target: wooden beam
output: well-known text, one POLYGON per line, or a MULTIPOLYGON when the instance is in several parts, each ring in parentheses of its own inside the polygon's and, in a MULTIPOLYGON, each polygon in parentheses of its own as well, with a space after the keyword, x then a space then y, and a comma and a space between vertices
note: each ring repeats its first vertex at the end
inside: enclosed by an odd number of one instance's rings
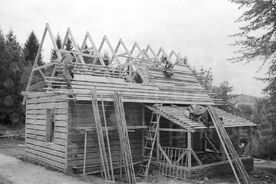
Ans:
POLYGON ((87 131, 83 132, 85 133, 84 136, 84 155, 83 170, 83 175, 86 175, 86 164, 87 150, 87 131))
POLYGON ((145 54, 146 52, 148 55, 148 51, 150 51, 154 57, 154 59, 158 60, 159 61, 160 61, 158 57, 154 51, 153 51, 152 47, 148 44, 145 50, 145 54))
POLYGON ((159 131, 163 131, 172 132, 187 132, 189 131, 185 129, 181 129, 167 128, 159 128, 159 131))
MULTIPOLYGON (((34 68, 37 66, 38 60, 39 59, 42 48, 47 32, 49 27, 48 23, 47 22, 42 36, 41 41, 39 45, 39 48, 38 48, 34 63, 32 67, 32 70, 27 84, 26 89, 27 93, 29 90, 29 88, 33 79, 34 73, 34 68)), ((26 96, 24 96, 24 98, 22 104, 25 104, 26 98, 26 96)))
POLYGON ((100 54, 98 49, 89 32, 86 33, 88 39, 92 45, 92 47, 93 47, 96 54, 99 58, 101 65, 105 66, 105 64, 103 60, 101 55, 100 54))
POLYGON ((191 158, 192 160, 191 156, 192 152, 191 154, 192 150, 192 142, 191 138, 192 140, 191 135, 191 131, 188 131, 187 134, 188 134, 187 143, 187 148, 188 154, 187 152, 188 160, 188 167, 190 170, 192 165, 191 158))
POLYGON ((121 63, 115 52, 115 51, 112 46, 106 35, 104 35, 104 36, 101 43, 99 48, 99 52, 101 52, 102 49, 105 42, 106 42, 108 46, 112 53, 112 57, 110 58, 114 58, 113 57, 117 60, 118 64, 122 64, 121 63))
POLYGON ((164 157, 167 162, 171 165, 172 163, 168 156, 162 148, 160 144, 159 143, 157 144, 160 151, 164 157))
MULTIPOLYGON (((142 158, 144 154, 144 149, 145 141, 144 140, 145 136, 145 132, 144 131, 140 132, 142 133, 142 139, 141 137, 142 141, 141 139, 142 143, 142 158)), ((142 106, 142 126, 145 126, 145 108, 146 107, 142 106)))
MULTIPOLYGON (((69 34, 73 43, 74 46, 77 52, 80 52, 79 47, 76 42, 74 37, 73 36, 73 35, 70 28, 68 28, 69 30, 69 34)), ((78 55, 76 56, 80 59, 81 63, 85 63, 83 58, 82 55, 78 55)))

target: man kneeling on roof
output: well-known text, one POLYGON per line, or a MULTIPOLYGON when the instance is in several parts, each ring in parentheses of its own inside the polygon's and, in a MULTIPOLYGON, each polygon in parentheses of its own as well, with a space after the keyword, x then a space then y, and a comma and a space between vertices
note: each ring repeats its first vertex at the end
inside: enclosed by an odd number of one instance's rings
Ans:
POLYGON ((174 73, 173 68, 173 64, 166 58, 168 57, 162 57, 161 60, 163 62, 165 62, 165 67, 164 65, 163 71, 166 77, 171 77, 174 73))

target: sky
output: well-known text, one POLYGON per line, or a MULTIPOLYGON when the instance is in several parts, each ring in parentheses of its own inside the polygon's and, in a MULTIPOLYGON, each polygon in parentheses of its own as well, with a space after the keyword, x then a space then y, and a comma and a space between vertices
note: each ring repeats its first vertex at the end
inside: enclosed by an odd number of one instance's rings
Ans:
MULTIPOLYGON (((253 61, 249 64, 239 63, 231 63, 228 59, 235 56, 234 51, 240 48, 229 45, 235 41, 230 35, 238 32, 239 24, 234 22, 242 13, 238 6, 227 0, 101 0, 97 1, 93 0, 79 0, 77 1, 69 0, 1 0, 0 13, 0 29, 5 33, 12 29, 17 36, 20 43, 23 45, 31 31, 34 31, 40 41, 44 29, 47 22, 49 23, 54 35, 60 34, 63 38, 66 32, 66 28, 70 27, 77 43, 81 45, 86 31, 89 31, 97 46, 105 34, 108 37, 114 48, 121 37, 128 47, 131 47, 135 41, 144 49, 149 43, 157 53, 160 46, 164 48, 166 52, 170 52, 172 49, 184 56, 187 56, 189 64, 197 69, 202 67, 206 69, 211 68, 214 76, 214 85, 218 85, 224 81, 228 81, 233 87, 233 94, 245 94, 259 97, 264 95, 261 91, 266 85, 254 78, 264 76, 267 66, 260 70, 261 63, 257 61, 253 61)), ((43 47, 43 52, 47 55, 51 48, 50 39, 48 36, 43 47)))

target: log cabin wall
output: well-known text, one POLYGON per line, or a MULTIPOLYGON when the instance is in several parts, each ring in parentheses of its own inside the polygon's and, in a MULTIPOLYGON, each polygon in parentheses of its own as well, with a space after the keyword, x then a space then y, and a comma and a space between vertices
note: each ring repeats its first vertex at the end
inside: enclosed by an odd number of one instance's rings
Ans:
MULTIPOLYGON (((80 172, 83 168, 84 146, 84 132, 78 131, 77 128, 80 127, 95 127, 95 122, 91 102, 80 101, 76 103, 72 101, 69 104, 69 120, 68 163, 68 167, 72 169, 76 172, 80 172)), ((100 161, 97 136, 96 130, 94 130, 88 133, 86 168, 87 172, 100 171, 100 161)), ((124 103, 125 112, 127 125, 130 126, 138 125, 142 125, 142 106, 137 103, 124 103)), ((135 130, 129 131, 129 135, 131 150, 132 152, 133 162, 141 161, 142 157, 142 130, 135 130)), ((109 136, 111 151, 112 159, 114 168, 118 167, 120 162, 120 143, 118 135, 117 130, 109 130, 109 136)), ((113 102, 104 102, 105 111, 106 115, 107 126, 116 127, 116 119, 113 102)), ((101 102, 99 102, 99 108, 102 124, 104 128, 102 108, 101 102)))
POLYGON ((25 137, 25 153, 28 159, 35 160, 54 168, 64 171, 67 169, 67 138, 68 116, 68 103, 66 95, 57 95, 42 93, 38 94, 29 94, 26 103, 26 114, 25 137))

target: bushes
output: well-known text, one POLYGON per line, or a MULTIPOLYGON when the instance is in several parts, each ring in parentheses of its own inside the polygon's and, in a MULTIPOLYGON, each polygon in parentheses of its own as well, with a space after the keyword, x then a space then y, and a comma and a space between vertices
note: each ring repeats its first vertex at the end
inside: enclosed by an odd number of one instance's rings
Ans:
POLYGON ((276 140, 271 136, 261 136, 258 142, 254 144, 254 147, 253 156, 257 158, 272 160, 276 160, 276 140))

